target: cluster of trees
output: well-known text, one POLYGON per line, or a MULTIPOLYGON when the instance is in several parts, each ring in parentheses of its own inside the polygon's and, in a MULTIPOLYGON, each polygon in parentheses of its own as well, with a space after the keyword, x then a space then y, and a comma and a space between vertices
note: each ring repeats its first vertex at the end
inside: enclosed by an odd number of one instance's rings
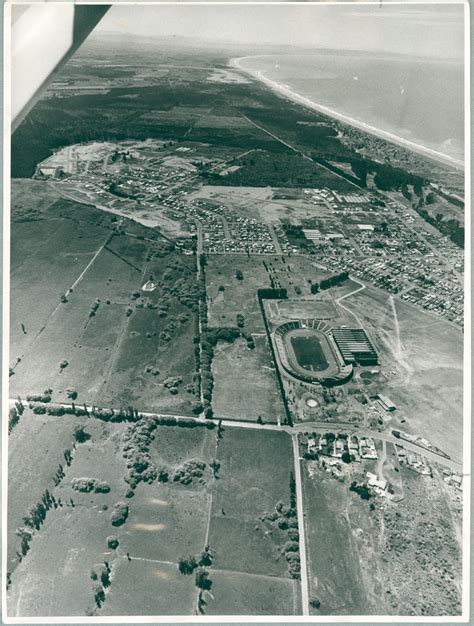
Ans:
POLYGON ((326 279, 321 280, 319 287, 323 290, 334 286, 339 285, 346 281, 349 277, 349 274, 346 270, 340 273, 332 276, 326 279))
POLYGON ((26 555, 29 549, 29 544, 33 536, 33 531, 39 529, 46 519, 47 513, 52 507, 56 508, 62 504, 60 499, 56 500, 54 496, 46 489, 43 494, 41 500, 35 505, 31 509, 23 518, 23 522, 25 526, 16 530, 16 534, 21 538, 20 551, 16 553, 20 562, 25 555, 26 555))
POLYGON ((156 428, 161 425, 168 426, 176 426, 184 428, 206 427, 212 430, 215 426, 215 422, 201 422, 192 418, 184 419, 177 419, 171 416, 155 416, 142 419, 128 428, 124 433, 122 453, 127 460, 128 473, 124 479, 129 485, 130 489, 129 497, 133 496, 133 491, 141 481, 150 483, 157 479, 166 482, 169 478, 169 471, 165 468, 157 468, 153 462, 149 452, 156 428))
POLYGON ((291 508, 296 509, 296 484, 293 472, 290 472, 290 504, 291 508))
POLYGON ((111 582, 110 576, 111 572, 111 567, 108 561, 104 561, 104 564, 99 573, 94 570, 91 571, 91 578, 93 581, 94 602, 99 609, 104 601, 105 601, 106 589, 110 586, 111 582))
POLYGON ((53 477, 53 481, 56 487, 60 482, 61 482, 65 475, 64 467, 60 463, 56 472, 53 477))
POLYGON ((76 491, 85 493, 89 493, 93 491, 96 493, 106 493, 110 492, 110 487, 107 482, 95 478, 83 477, 73 478, 71 482, 72 489, 76 491))
POLYGON ((206 466, 206 463, 198 460, 191 460, 186 462, 181 466, 175 469, 172 476, 172 480, 175 482, 179 482, 184 485, 188 485, 192 483, 194 479, 200 479, 203 477, 206 466))
POLYGON ((369 500, 372 496, 372 494, 369 488, 366 484, 359 484, 355 481, 352 481, 350 488, 350 490, 358 494, 361 498, 365 500, 369 500))
POLYGON ((61 404, 50 404, 46 406, 42 403, 30 402, 29 407, 36 414, 45 414, 57 416, 61 416, 66 414, 80 416, 94 417, 103 421, 120 422, 127 421, 132 422, 136 422, 142 417, 138 410, 131 406, 116 410, 112 408, 87 407, 85 404, 80 406, 72 402, 70 406, 65 406, 61 404))
POLYGON ((129 485, 132 492, 141 481, 151 483, 157 478, 158 474, 156 466, 153 462, 149 452, 151 444, 154 438, 154 432, 157 426, 155 419, 142 419, 139 423, 130 426, 123 435, 123 442, 122 453, 127 462, 128 473, 124 479, 129 485))
POLYGON ((179 559, 178 568, 181 574, 188 575, 192 575, 198 567, 208 567, 212 565, 213 557, 208 544, 203 551, 199 555, 183 557, 179 559))
POLYGON ((9 410, 8 433, 10 434, 15 426, 19 423, 20 418, 24 411, 24 406, 20 398, 18 398, 13 407, 12 406, 9 410))
POLYGON ((421 198, 423 191, 423 185, 426 185, 426 181, 422 177, 392 166, 387 163, 383 163, 367 159, 359 158, 351 160, 351 168, 357 178, 358 182, 361 186, 366 187, 368 174, 373 172, 374 176, 374 182, 378 189, 385 191, 400 190, 406 193, 408 185, 413 186, 414 193, 421 198))
POLYGON ((288 564, 288 570, 292 578, 298 579, 300 575, 299 538, 297 515, 296 510, 296 494, 293 475, 290 476, 290 496, 292 501, 295 506, 289 506, 280 501, 276 504, 274 512, 260 516, 261 521, 274 527, 275 526, 286 534, 287 540, 282 549, 288 564))
POLYGON ((165 388, 169 390, 169 392, 173 395, 177 395, 179 391, 179 385, 181 385, 183 381, 182 377, 178 376, 176 377, 168 377, 163 383, 165 388))
POLYGON ((444 220, 440 220, 432 217, 425 209, 418 207, 416 209, 420 216, 439 231, 450 238, 455 244, 461 248, 464 248, 465 242, 465 229, 456 219, 444 220))
POLYGON ((49 403, 51 400, 51 396, 52 390, 48 389, 42 394, 31 394, 26 396, 26 400, 29 402, 36 402, 49 403))

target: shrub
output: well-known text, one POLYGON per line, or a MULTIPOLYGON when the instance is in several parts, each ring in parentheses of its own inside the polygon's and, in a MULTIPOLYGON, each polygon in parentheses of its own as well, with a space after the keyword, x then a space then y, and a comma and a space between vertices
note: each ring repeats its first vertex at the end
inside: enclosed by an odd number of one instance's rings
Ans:
POLYGON ((116 549, 119 545, 119 541, 117 537, 115 536, 110 536, 108 537, 107 538, 107 546, 112 549, 116 549))
POLYGON ((83 443, 89 439, 90 439, 90 435, 89 434, 85 432, 85 430, 83 426, 77 425, 74 429, 74 433, 73 433, 75 441, 79 443, 83 443))

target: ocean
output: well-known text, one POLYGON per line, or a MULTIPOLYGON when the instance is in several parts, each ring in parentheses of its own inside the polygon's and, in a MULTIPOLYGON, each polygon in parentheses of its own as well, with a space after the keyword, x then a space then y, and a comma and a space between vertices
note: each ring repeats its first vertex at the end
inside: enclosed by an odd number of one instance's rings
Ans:
POLYGON ((239 58, 239 67, 261 73, 265 78, 288 88, 293 92, 357 121, 395 135, 400 138, 441 153, 460 161, 464 161, 464 73, 462 60, 430 59, 370 53, 334 53, 325 52, 300 55, 264 55, 239 58))

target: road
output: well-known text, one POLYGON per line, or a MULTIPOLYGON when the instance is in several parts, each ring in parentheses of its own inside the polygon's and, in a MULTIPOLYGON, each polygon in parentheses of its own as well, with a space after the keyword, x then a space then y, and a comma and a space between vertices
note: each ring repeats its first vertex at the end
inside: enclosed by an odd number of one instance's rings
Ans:
POLYGON ((341 303, 342 301, 350 296, 352 296, 366 288, 366 285, 357 279, 350 276, 349 279, 361 286, 352 291, 336 299, 336 303, 343 309, 355 318, 361 328, 364 326, 361 321, 355 313, 350 309, 341 303))
MULTIPOLYGON (((452 458, 447 458, 442 455, 427 449, 415 443, 400 439, 389 432, 381 432, 375 431, 345 422, 308 422, 298 423, 291 427, 286 425, 270 424, 260 424, 256 422, 236 421, 214 415, 213 423, 220 422, 223 427, 240 428, 285 432, 292 436, 305 432, 342 432, 361 437, 369 437, 395 444, 402 445, 405 449, 421 455, 432 462, 441 464, 459 473, 462 473, 462 463, 452 458)), ((209 422, 202 414, 198 417, 186 415, 139 411, 141 416, 162 418, 171 417, 177 420, 187 420, 192 419, 202 423, 209 422)), ((85 407, 89 413, 94 409, 105 409, 109 407, 100 407, 85 404, 75 403, 77 407, 81 408, 85 407)), ((50 402, 51 406, 62 406, 66 408, 72 408, 72 403, 50 402)), ((19 398, 11 398, 9 402, 12 407, 19 398)))
POLYGON ((292 436, 294 463, 294 474, 296 486, 296 498, 299 539, 300 561, 301 591, 302 597, 302 611, 303 615, 309 615, 309 591, 308 574, 306 554, 305 523, 304 518, 303 495, 300 460, 299 453, 298 437, 295 432, 292 436))

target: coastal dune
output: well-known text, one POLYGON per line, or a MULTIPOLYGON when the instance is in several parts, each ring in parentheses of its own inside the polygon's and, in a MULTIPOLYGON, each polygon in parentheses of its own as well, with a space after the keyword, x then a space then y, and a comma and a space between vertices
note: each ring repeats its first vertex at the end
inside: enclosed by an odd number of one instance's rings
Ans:
POLYGON ((351 117, 326 106, 315 102, 311 99, 301 95, 292 90, 289 86, 278 82, 267 77, 260 71, 247 68, 241 63, 247 59, 258 57, 256 55, 251 57, 242 57, 232 58, 229 62, 229 66, 243 72, 264 84, 275 92, 298 104, 318 112, 363 131, 412 151, 416 153, 461 170, 464 170, 464 162, 448 155, 398 136, 392 133, 376 127, 357 119, 351 117))

